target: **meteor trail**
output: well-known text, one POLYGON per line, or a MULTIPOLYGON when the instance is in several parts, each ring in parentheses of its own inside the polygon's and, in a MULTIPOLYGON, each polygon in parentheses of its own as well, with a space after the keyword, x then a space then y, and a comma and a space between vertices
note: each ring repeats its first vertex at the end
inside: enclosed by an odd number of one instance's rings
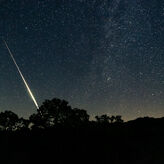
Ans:
POLYGON ((13 55, 10 50, 5 40, 4 41, 4 42, 6 46, 6 48, 7 48, 10 55, 19 73, 26 87, 28 92, 30 95, 30 96, 34 103, 37 109, 39 109, 39 107, 35 98, 31 90, 30 89, 30 88, 27 83, 23 75, 20 70, 19 66, 17 65, 16 60, 15 60, 13 55))

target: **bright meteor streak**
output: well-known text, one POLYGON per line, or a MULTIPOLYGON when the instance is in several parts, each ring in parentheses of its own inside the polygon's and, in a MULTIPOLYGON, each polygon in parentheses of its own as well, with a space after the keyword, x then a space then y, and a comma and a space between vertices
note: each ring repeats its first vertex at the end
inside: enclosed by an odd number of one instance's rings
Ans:
POLYGON ((17 65, 16 60, 15 60, 13 55, 10 50, 5 40, 4 42, 6 46, 13 61, 22 79, 27 89, 27 90, 29 93, 37 109, 39 109, 39 107, 35 98, 27 83, 23 75, 20 70, 19 66, 17 65))

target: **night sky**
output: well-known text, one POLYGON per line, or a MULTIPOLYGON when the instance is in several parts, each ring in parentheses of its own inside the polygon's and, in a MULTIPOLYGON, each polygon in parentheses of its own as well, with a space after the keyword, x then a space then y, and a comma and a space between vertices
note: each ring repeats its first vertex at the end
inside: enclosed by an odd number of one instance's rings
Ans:
POLYGON ((92 117, 98 114, 106 113, 110 115, 122 115, 124 120, 134 119, 134 118, 146 116, 160 117, 164 116, 164 14, 164 0, 60 0, 0 0, 0 99, 0 111, 10 110, 16 113, 20 116, 27 117, 36 111, 35 107, 27 92, 25 87, 14 65, 2 40, 5 39, 13 53, 18 64, 37 100, 40 106, 45 99, 51 99, 55 97, 67 100, 71 106, 86 109, 92 117))

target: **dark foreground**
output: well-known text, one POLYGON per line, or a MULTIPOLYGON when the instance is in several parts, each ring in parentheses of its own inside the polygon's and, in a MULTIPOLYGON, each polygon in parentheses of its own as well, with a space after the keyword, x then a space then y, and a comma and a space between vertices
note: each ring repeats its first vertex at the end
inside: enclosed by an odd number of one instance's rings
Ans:
POLYGON ((54 164, 63 163, 70 163, 68 162, 77 163, 108 163, 117 164, 130 163, 139 164, 146 163, 153 164, 164 163, 164 118, 158 119, 144 118, 125 123, 105 124, 99 124, 94 122, 90 122, 90 123, 77 128, 72 128, 64 126, 58 126, 44 130, 39 129, 27 130, 28 129, 15 132, 0 132, 0 157, 1 163, 19 164, 34 163, 56 163, 54 164))

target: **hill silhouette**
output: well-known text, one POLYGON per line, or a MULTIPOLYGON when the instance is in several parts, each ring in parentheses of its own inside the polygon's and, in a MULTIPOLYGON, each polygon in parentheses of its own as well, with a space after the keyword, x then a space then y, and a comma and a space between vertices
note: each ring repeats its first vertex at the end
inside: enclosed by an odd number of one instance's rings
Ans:
POLYGON ((10 111, 0 112, 0 144, 1 148, 0 151, 1 157, 0 161, 3 163, 10 163, 14 164, 21 163, 69 163, 67 162, 76 163, 137 163, 137 164, 148 163, 152 164, 159 163, 164 163, 163 153, 164 155, 164 118, 159 118, 157 119, 148 117, 138 118, 135 120, 124 122, 120 116, 109 116, 105 114, 100 116, 95 116, 95 121, 90 120, 86 110, 82 109, 72 108, 67 101, 55 98, 51 100, 45 100, 36 113, 31 115, 28 119, 20 118, 14 113, 10 111))

